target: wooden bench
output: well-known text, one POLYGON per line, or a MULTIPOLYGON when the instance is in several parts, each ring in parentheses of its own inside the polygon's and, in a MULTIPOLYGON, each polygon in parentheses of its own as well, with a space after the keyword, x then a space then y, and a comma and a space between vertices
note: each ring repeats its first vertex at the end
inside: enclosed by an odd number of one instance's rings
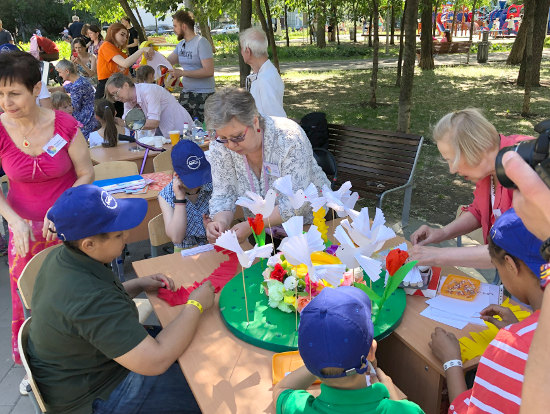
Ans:
MULTIPOLYGON (((468 54, 470 51, 472 42, 468 41, 462 42, 433 42, 432 47, 432 51, 433 55, 448 54, 463 53, 468 54)), ((416 51, 418 60, 420 60, 421 49, 419 47, 416 51)))
POLYGON ((329 150, 335 157, 338 169, 337 185, 340 185, 346 181, 351 181, 353 190, 358 192, 360 196, 377 201, 377 207, 381 208, 384 196, 398 190, 404 190, 404 198, 402 214, 402 226, 405 227, 408 223, 413 185, 413 177, 423 141, 423 136, 396 132, 368 130, 355 127, 332 124, 328 124, 329 134, 329 150))

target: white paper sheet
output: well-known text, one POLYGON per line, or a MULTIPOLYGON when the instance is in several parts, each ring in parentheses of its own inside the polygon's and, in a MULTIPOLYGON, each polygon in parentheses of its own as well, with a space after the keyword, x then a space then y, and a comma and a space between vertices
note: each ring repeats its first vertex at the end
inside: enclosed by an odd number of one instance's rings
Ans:
POLYGON ((464 320, 453 319, 448 317, 448 313, 435 308, 430 306, 420 313, 420 315, 438 322, 444 324, 454 327, 458 329, 463 329, 468 323, 464 320))
POLYGON ((193 248, 182 250, 181 253, 182 257, 192 256, 193 255, 209 251, 214 249, 214 245, 210 244, 204 244, 206 245, 201 245, 193 248))

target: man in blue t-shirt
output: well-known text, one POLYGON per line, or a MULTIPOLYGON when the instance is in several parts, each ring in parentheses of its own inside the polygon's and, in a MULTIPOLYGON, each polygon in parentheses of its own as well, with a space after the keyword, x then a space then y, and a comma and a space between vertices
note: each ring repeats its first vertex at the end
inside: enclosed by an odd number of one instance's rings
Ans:
POLYGON ((168 57, 168 61, 173 65, 179 64, 181 68, 174 69, 174 77, 182 77, 183 88, 180 97, 179 101, 193 118, 198 118, 200 122, 204 122, 204 101, 215 91, 214 68, 213 53, 211 44, 201 36, 194 33, 195 20, 191 12, 180 10, 173 15, 173 23, 174 31, 180 41, 174 51, 168 57))

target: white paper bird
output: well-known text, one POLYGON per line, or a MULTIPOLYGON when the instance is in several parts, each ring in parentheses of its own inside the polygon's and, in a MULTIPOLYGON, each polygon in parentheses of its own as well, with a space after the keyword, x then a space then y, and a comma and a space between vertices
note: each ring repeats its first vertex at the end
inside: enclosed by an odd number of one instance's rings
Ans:
POLYGON ((379 261, 362 254, 360 247, 357 247, 341 225, 340 225, 335 229, 334 236, 340 244, 336 252, 336 256, 350 269, 360 266, 373 282, 379 279, 379 275, 381 271, 382 267, 381 263, 379 261))
POLYGON ((360 248, 361 254, 369 257, 382 248, 386 241, 396 236, 394 231, 385 225, 385 218, 381 209, 377 208, 372 225, 371 226, 368 208, 363 208, 359 213, 354 210, 350 210, 350 216, 353 220, 351 224, 347 219, 343 220, 340 224, 348 233, 351 238, 360 248))
POLYGON ((315 273, 316 278, 325 280, 335 287, 339 286, 344 274, 346 270, 346 264, 329 264, 327 265, 314 265, 315 273))
POLYGON ((243 268, 249 268, 256 258, 266 258, 270 257, 273 250, 273 244, 268 244, 261 246, 256 245, 251 249, 245 252, 242 248, 239 243, 236 235, 234 231, 228 230, 221 234, 216 241, 215 244, 225 249, 235 252, 237 255, 239 262, 243 268))
POLYGON ((290 175, 288 175, 279 178, 273 182, 273 186, 282 194, 286 196, 289 200, 292 208, 295 210, 299 209, 303 205, 306 200, 306 196, 304 190, 298 189, 295 193, 293 190, 292 179, 290 175))
POLYGON ((359 197, 357 192, 352 193, 350 190, 351 188, 351 182, 347 181, 336 191, 332 191, 328 186, 324 185, 322 188, 322 193, 326 200, 326 205, 336 211, 339 217, 344 217, 348 215, 349 211, 353 209, 359 197))
POLYGON ((253 215, 260 214, 267 218, 272 214, 275 204, 276 197, 276 193, 273 189, 269 189, 266 194, 265 199, 256 193, 250 191, 246 191, 246 197, 242 196, 237 199, 236 204, 246 208, 250 210, 253 215))
POLYGON ((322 207, 326 204, 327 201, 325 197, 319 197, 317 189, 313 183, 310 184, 304 191, 306 198, 306 202, 310 203, 314 212, 318 211, 322 207))

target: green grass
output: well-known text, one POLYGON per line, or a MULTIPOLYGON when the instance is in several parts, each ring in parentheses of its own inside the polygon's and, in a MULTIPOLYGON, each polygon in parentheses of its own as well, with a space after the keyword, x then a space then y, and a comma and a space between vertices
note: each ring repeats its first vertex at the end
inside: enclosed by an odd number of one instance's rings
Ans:
MULTIPOLYGON (((443 163, 435 145, 431 139, 431 128, 442 116, 451 111, 468 107, 480 108, 501 134, 535 134, 532 126, 550 116, 550 95, 546 87, 532 89, 531 110, 535 115, 526 120, 519 115, 524 91, 513 84, 519 67, 502 65, 480 66, 438 67, 433 72, 416 70, 414 81, 413 103, 411 111, 411 132, 424 135, 425 140, 415 177, 411 216, 433 223, 446 224, 455 217, 457 206, 471 203, 473 185, 460 177, 449 174, 447 165, 443 163)), ((283 74, 285 85, 285 108, 289 117, 299 119, 310 111, 326 111, 329 122, 363 127, 371 129, 396 130, 399 88, 395 87, 395 69, 384 69, 379 72, 377 97, 380 107, 373 109, 364 105, 369 96, 370 71, 292 72, 283 74)), ((403 193, 389 195, 384 202, 384 211, 395 220, 400 217, 403 193)), ((238 76, 216 78, 217 87, 238 85, 238 76)), ((542 61, 541 80, 547 84, 550 77, 550 61, 542 61)))

